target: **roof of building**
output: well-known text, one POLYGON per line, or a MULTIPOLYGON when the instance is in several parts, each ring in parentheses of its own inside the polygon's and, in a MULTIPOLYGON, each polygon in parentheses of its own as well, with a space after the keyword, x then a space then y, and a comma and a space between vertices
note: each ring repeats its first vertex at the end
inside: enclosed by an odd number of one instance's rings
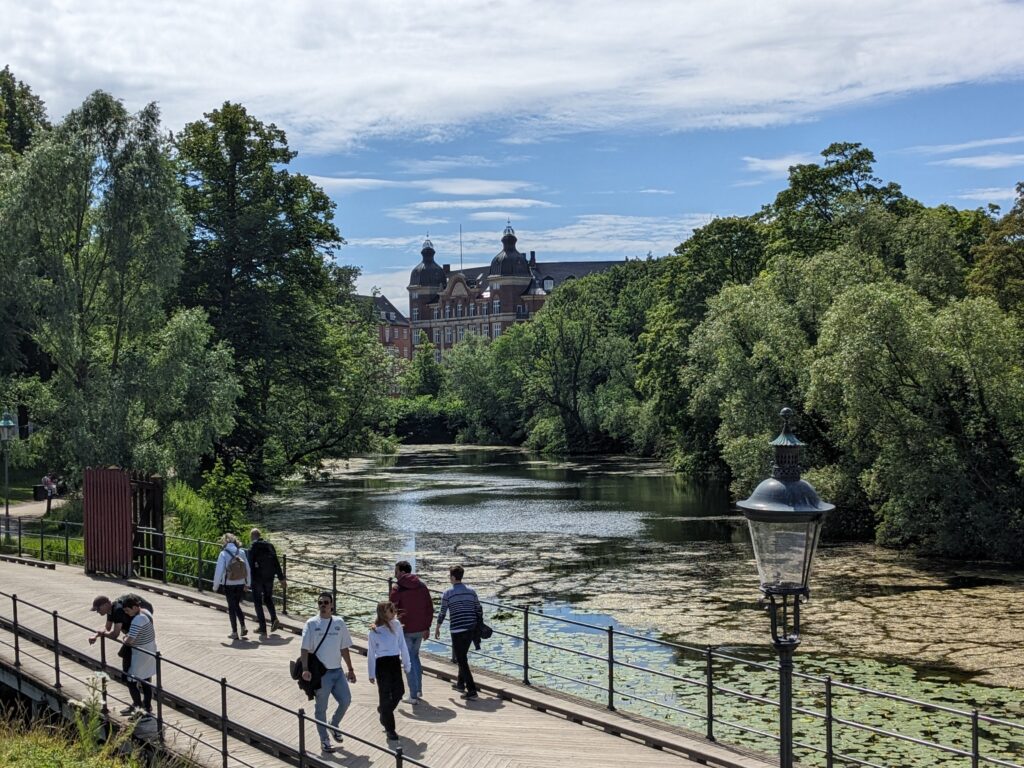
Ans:
POLYGON ((526 256, 516 249, 517 238, 510 224, 504 230, 502 240, 503 250, 492 259, 490 267, 489 275, 499 277, 528 277, 530 273, 530 267, 526 256))
POLYGON ((443 268, 433 259, 436 253, 431 241, 428 237, 424 242, 421 251, 422 261, 411 271, 409 287, 443 287, 447 280, 443 268))
POLYGON ((355 298, 360 301, 372 302, 375 319, 382 320, 393 323, 399 323, 404 324, 408 322, 405 317, 388 298, 382 295, 371 296, 361 295, 356 295, 355 298))

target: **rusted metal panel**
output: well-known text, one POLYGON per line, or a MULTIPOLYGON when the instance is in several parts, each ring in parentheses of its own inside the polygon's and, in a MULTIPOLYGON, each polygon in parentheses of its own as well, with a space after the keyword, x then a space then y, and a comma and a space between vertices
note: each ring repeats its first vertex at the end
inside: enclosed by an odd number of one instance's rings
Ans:
POLYGON ((117 468, 91 468, 85 470, 83 503, 85 551, 85 568, 87 572, 114 573, 126 578, 132 574, 133 542, 132 494, 129 473, 117 468))

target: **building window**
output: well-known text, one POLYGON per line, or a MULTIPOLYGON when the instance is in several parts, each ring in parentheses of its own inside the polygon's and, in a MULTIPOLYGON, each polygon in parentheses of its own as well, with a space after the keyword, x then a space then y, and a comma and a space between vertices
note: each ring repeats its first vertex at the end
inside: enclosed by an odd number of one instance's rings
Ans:
POLYGON ((404 339, 408 339, 409 337, 409 331, 407 327, 403 328, 402 335, 404 339))
POLYGON ((500 299, 496 298, 492 300, 492 314, 499 314, 501 310, 500 307, 500 299))
POLYGON ((493 331, 492 335, 496 340, 501 334, 501 323, 493 323, 493 331))
POLYGON ((412 320, 414 321, 418 321, 419 319, 419 308, 417 307, 413 307, 412 310, 412 320))
POLYGON ((462 341, 464 338, 465 328, 461 326, 458 329, 458 333, 457 335, 458 341, 462 341))
POLYGON ((442 362, 441 361, 441 351, 439 350, 435 350, 434 354, 435 360, 438 363, 442 362))
POLYGON ((392 321, 396 320, 395 313, 393 312, 389 312, 388 315, 388 319, 392 321))
POLYGON ((543 289, 547 292, 552 291, 554 286, 554 282, 552 278, 546 277, 543 281, 543 289))
POLYGON ((439 309, 435 306, 432 311, 432 318, 435 320, 439 319, 439 309))
POLYGON ((471 317, 476 315, 476 306, 475 304, 471 304, 470 306, 469 304, 469 316, 472 316, 471 317))
POLYGON ((446 327, 444 332, 445 338, 445 344, 452 344, 452 330, 450 327, 446 327))
POLYGON ((390 342, 391 338, 390 332, 390 328, 389 327, 385 327, 384 332, 385 342, 390 342))
POLYGON ((440 344, 441 334, 440 329, 434 329, 433 334, 433 340, 435 345, 440 344))

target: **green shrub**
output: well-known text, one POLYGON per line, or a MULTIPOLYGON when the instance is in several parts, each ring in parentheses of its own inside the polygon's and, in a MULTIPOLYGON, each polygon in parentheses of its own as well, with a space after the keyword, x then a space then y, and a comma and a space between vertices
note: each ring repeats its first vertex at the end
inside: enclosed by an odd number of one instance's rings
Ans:
POLYGON ((218 458, 213 469, 203 474, 204 483, 198 494, 211 505, 213 519, 217 529, 214 539, 226 531, 238 534, 245 522, 245 517, 252 499, 252 481, 239 461, 229 471, 222 460, 218 458))

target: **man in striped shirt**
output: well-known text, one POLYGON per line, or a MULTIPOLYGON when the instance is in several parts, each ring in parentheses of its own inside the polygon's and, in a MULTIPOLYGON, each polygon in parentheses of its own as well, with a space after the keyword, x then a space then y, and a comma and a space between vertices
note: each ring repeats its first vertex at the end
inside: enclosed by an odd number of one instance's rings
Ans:
POLYGON ((458 679, 454 688, 462 693, 462 699, 473 700, 478 698, 477 689, 468 662, 468 653, 477 627, 483 620, 482 606, 475 591, 463 584, 464 569, 460 566, 452 566, 449 577, 452 586, 443 593, 434 637, 439 640, 441 627, 450 611, 449 624, 452 645, 458 665, 458 679))

